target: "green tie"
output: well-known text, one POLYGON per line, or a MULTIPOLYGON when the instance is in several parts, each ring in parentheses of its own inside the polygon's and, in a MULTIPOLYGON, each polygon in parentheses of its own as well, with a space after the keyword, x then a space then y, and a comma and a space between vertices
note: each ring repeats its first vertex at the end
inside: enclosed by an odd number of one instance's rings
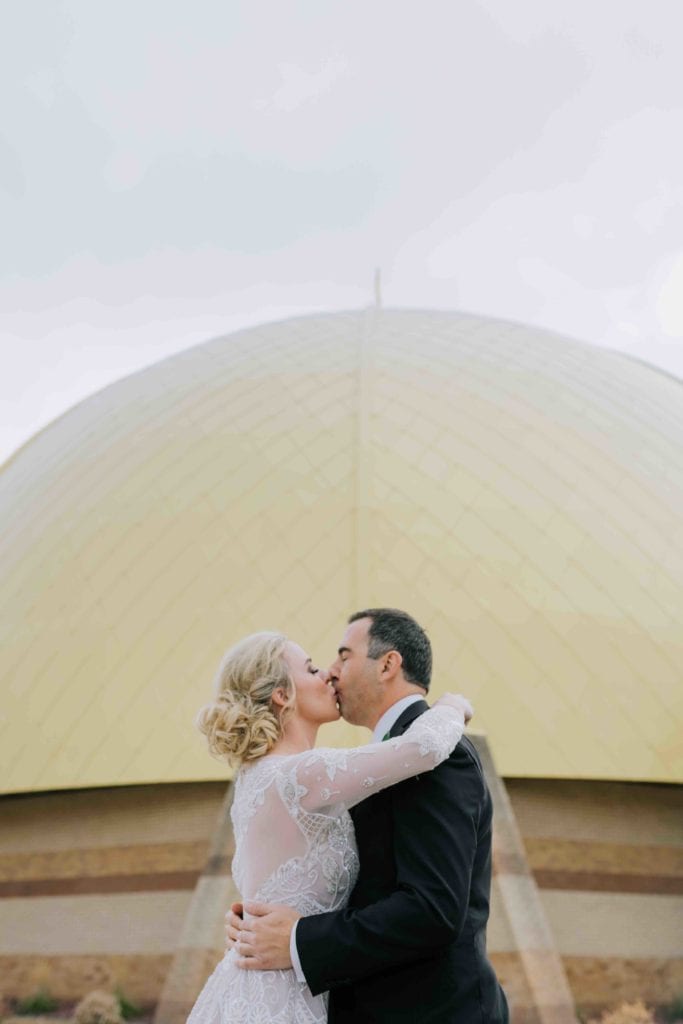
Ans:
POLYGON ((390 732, 387 732, 382 738, 382 743, 390 738, 390 732))

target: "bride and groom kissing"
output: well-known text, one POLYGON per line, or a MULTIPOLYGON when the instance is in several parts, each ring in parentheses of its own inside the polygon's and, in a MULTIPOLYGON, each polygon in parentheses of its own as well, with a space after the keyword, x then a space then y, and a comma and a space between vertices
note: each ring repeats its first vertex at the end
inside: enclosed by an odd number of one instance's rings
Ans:
POLYGON ((207 982, 190 1016, 189 1024, 329 1022, 333 1024, 508 1024, 507 1001, 485 952, 491 876, 492 805, 479 757, 463 731, 472 709, 463 697, 446 694, 430 708, 425 699, 431 676, 431 647, 426 633, 410 615, 395 609, 366 609, 351 616, 330 671, 317 670, 303 648, 278 633, 253 634, 227 653, 218 674, 216 698, 197 719, 213 753, 239 764, 232 810, 236 847, 232 874, 243 899, 227 915, 228 952, 207 982), (342 714, 348 722, 373 730, 370 744, 354 749, 314 748, 318 726, 342 714))

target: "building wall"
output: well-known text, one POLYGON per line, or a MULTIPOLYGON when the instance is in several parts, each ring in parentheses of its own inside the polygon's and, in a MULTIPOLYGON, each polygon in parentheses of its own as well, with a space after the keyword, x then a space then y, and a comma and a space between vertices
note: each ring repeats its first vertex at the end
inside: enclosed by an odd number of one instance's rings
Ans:
MULTIPOLYGON (((136 1002, 153 1003, 159 994, 197 877, 202 868, 223 795, 222 783, 210 782, 24 795, 0 799, 0 974, 5 997, 27 995, 44 986, 61 999, 75 999, 95 987, 117 987, 136 1002)), ((527 852, 578 1005, 588 1011, 624 999, 641 997, 658 1004, 683 994, 683 789, 674 786, 516 779, 507 783, 527 852)), ((493 881, 489 950, 514 1005, 521 1007, 529 1000, 519 957, 493 881)))
POLYGON ((683 787, 621 783, 508 779, 507 786, 542 900, 578 1006, 589 1011, 625 999, 641 998, 658 1005, 683 995, 683 787))
POLYGON ((96 986, 120 987, 129 998, 144 1003, 154 1003, 160 990, 197 876, 202 868, 224 789, 220 782, 78 791, 2 798, 0 802, 0 968, 5 996, 29 994, 44 985, 59 999, 77 998, 96 986))

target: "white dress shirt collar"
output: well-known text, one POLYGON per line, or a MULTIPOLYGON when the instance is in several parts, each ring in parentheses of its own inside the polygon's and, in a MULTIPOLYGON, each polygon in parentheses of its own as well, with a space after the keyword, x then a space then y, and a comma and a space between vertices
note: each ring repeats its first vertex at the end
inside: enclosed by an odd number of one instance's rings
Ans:
POLYGON ((393 727, 405 709, 415 703, 424 700, 424 696, 416 694, 412 694, 399 700, 384 712, 374 728, 371 742, 379 742, 393 727))

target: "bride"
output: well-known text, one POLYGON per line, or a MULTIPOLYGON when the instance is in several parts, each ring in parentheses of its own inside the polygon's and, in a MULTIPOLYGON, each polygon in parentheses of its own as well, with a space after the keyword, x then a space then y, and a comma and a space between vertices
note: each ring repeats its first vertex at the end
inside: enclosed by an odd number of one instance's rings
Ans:
MULTIPOLYGON (((397 738, 352 749, 314 748, 319 725, 340 718, 336 695, 325 672, 315 667, 301 646, 278 633, 259 632, 245 638, 225 654, 217 675, 215 699, 201 710, 196 723, 207 738, 210 753, 238 765, 231 813, 236 845, 231 873, 243 899, 282 903, 307 916, 344 907, 358 875, 358 858, 349 808, 386 787, 429 770, 444 761, 460 739, 472 709, 463 697, 446 694, 397 738)), ((318 1024, 327 1020, 327 995, 313 996, 292 970, 246 971, 237 968, 234 948, 225 955, 204 987, 188 1019, 188 1024, 318 1024)))

